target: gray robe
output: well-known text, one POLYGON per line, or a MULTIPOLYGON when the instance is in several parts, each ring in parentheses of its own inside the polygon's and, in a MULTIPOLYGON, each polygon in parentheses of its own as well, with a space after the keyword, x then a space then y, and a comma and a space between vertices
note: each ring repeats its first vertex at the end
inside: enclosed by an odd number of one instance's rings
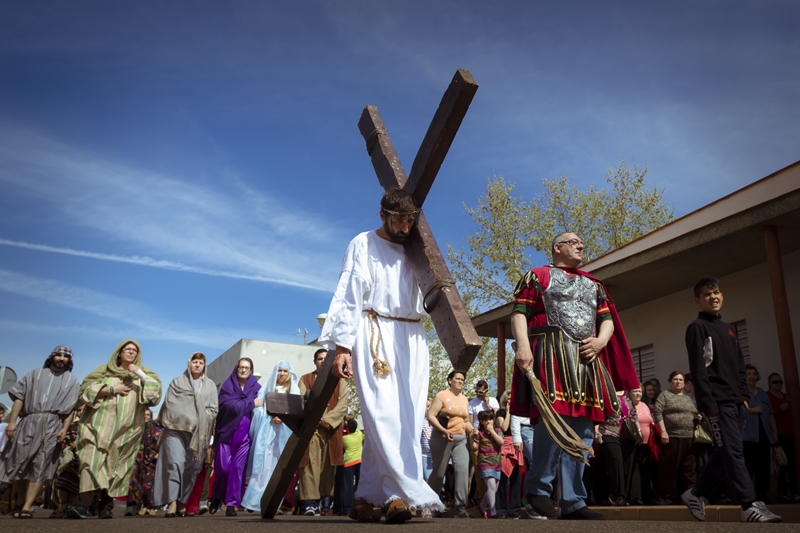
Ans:
POLYGON ((9 439, 0 456, 0 481, 12 482, 19 480, 26 480, 34 482, 44 482, 55 478, 61 449, 56 440, 58 432, 62 429, 64 418, 70 414, 74 408, 78 398, 80 382, 68 371, 54 373, 48 368, 38 368, 26 374, 8 393, 12 400, 21 400, 23 405, 17 424, 17 433, 13 439, 9 439))

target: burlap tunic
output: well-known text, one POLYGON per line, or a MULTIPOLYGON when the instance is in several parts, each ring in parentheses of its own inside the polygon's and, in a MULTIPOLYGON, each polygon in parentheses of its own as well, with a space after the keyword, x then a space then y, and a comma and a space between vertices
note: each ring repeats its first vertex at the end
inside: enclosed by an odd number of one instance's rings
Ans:
POLYGON ((16 436, 8 441, 0 457, 0 481, 10 481, 25 480, 41 483, 55 478, 60 456, 60 449, 56 440, 58 432, 62 429, 64 418, 70 414, 78 399, 79 381, 68 371, 55 373, 49 368, 40 368, 27 373, 8 393, 12 400, 21 400, 23 404, 17 426, 16 436))

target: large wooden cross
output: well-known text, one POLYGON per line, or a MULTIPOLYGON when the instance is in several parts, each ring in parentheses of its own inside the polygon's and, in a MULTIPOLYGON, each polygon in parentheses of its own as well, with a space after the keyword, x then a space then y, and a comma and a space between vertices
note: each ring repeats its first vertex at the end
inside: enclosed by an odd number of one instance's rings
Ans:
MULTIPOLYGON (((443 97, 412 165, 410 176, 406 174, 376 106, 366 106, 358 124, 379 181, 385 190, 398 187, 405 189, 414 196, 417 206, 421 208, 467 111, 478 86, 471 74, 459 68, 443 97)), ((412 265, 438 336, 449 357, 454 368, 468 370, 481 347, 481 342, 474 327, 424 215, 420 213, 419 220, 405 246, 405 251, 412 265)), ((340 381, 330 372, 334 357, 326 358, 319 372, 319 376, 305 399, 296 395, 267 393, 267 412, 278 417, 293 431, 270 479, 261 500, 261 518, 270 519, 274 517, 292 478, 317 428, 328 402, 340 381)))

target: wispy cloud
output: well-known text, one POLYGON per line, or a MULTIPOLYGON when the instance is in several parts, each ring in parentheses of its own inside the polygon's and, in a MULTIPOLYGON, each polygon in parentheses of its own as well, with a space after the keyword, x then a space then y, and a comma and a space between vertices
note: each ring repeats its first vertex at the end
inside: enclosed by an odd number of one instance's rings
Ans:
POLYGON ((329 292, 329 290, 280 279, 205 268, 164 260, 155 259, 145 256, 124 256, 113 254, 77 250, 60 247, 16 241, 0 238, 0 245, 38 251, 55 253, 107 261, 117 262, 170 270, 213 276, 295 286, 303 288, 307 288, 329 292))
POLYGON ((0 321, 0 327, 41 331, 54 331, 60 329, 75 331, 82 330, 103 336, 128 336, 145 339, 166 340, 225 349, 241 338, 247 338, 267 333, 221 328, 210 328, 188 325, 166 319, 146 305, 133 299, 112 295, 83 287, 50 279, 33 277, 9 270, 0 269, 0 290, 45 302, 52 305, 68 307, 109 319, 123 325, 100 328, 80 326, 68 327, 12 321, 0 321))
POLYGON ((335 285, 336 272, 347 237, 322 215, 265 190, 257 190, 237 175, 227 172, 206 180, 161 174, 108 161, 22 128, 0 123, 0 182, 8 194, 29 202, 60 227, 74 227, 93 236, 99 236, 135 254, 80 252, 62 247, 37 248, 45 251, 67 253, 100 259, 132 262, 149 266, 274 283, 330 292, 335 285))

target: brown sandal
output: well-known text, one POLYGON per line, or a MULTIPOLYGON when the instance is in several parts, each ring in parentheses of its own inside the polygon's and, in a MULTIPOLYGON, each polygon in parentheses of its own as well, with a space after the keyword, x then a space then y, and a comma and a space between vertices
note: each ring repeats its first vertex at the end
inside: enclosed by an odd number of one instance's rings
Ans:
POLYGON ((380 508, 376 508, 371 504, 362 498, 360 498, 353 502, 349 516, 350 518, 358 521, 359 522, 379 522, 381 518, 381 512, 380 508))
POLYGON ((389 506, 386 513, 386 524, 402 524, 411 519, 413 516, 410 510, 402 500, 398 498, 392 501, 389 506))

